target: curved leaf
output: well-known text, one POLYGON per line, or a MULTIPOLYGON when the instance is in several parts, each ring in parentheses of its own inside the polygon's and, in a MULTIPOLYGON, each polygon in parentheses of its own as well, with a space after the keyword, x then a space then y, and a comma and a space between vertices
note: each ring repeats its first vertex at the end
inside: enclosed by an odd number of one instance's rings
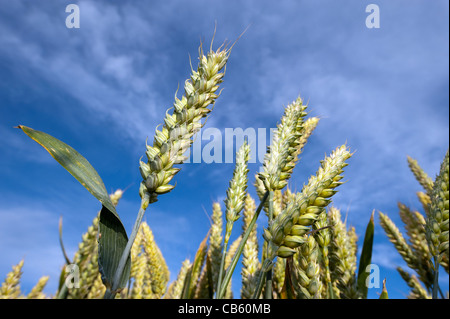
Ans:
MULTIPOLYGON (((102 206, 99 223, 99 269, 101 273, 103 282, 108 288, 112 287, 114 275, 122 254, 128 241, 126 231, 107 192, 105 185, 97 172, 87 160, 73 148, 48 134, 33 129, 19 124, 18 128, 48 151, 53 158, 58 162, 72 175, 96 198, 101 202, 102 206)), ((129 256, 119 286, 121 288, 125 287, 129 277, 131 263, 131 259, 129 256)))

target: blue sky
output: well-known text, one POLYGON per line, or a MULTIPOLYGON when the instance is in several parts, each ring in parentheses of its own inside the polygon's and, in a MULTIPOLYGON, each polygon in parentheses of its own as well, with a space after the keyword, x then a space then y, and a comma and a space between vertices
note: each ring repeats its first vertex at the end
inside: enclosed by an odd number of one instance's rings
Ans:
MULTIPOLYGON (((42 275, 50 275, 47 293, 54 293, 63 259, 58 242, 58 218, 63 215, 65 245, 71 257, 99 208, 99 203, 40 147, 13 126, 21 124, 46 132, 66 142, 85 156, 98 171, 109 191, 128 187, 117 209, 129 232, 139 208, 139 158, 144 155, 146 137, 152 139, 155 127, 162 122, 166 109, 172 106, 175 92, 190 74, 189 55, 195 62, 200 42, 210 43, 216 25, 215 44, 235 40, 249 26, 246 32, 233 48, 220 96, 205 128, 275 128, 285 106, 299 96, 307 100, 311 114, 322 119, 307 145, 290 183, 290 187, 299 189, 318 168, 320 160, 338 146, 347 143, 355 152, 345 173, 347 182, 334 198, 334 205, 348 215, 348 223, 355 226, 361 242, 373 208, 386 213, 401 227, 397 206, 398 200, 415 209, 422 209, 414 194, 421 189, 407 167, 406 155, 416 158, 427 173, 434 178, 449 143, 449 84, 448 1, 349 1, 141 1, 12 1, 0 0, 0 276, 5 276, 12 266, 25 258, 22 286, 26 293, 42 275), (376 3, 380 9, 380 29, 368 29, 365 24, 367 4, 376 3), (67 29, 65 6, 71 3, 79 4, 80 29, 67 29)), ((150 207, 145 216, 175 278, 182 261, 192 257, 209 228, 212 201, 223 201, 234 166, 226 163, 184 164, 176 179, 177 187, 150 207)), ((390 296, 403 299, 409 290, 394 269, 404 263, 386 237, 376 218, 376 227, 373 262, 380 266, 381 278, 386 278, 390 296)), ((255 196, 252 178, 260 167, 251 163, 249 192, 255 196)), ((376 298, 381 289, 370 289, 369 297, 376 298)), ((448 291, 448 276, 440 281, 448 291)), ((233 287, 240 286, 237 276, 233 287)))

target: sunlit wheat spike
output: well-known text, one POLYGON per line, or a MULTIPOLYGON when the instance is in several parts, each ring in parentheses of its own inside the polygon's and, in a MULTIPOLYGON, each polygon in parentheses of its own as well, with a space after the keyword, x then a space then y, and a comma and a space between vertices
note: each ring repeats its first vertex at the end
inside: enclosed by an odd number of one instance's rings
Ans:
POLYGON ((431 297, 428 293, 427 291, 421 284, 415 275, 410 274, 400 267, 397 267, 397 270, 402 278, 404 279, 407 284, 411 289, 411 291, 409 295, 408 294, 408 299, 431 299, 431 297))
POLYGON ((205 56, 200 46, 199 53, 199 63, 196 71, 192 70, 190 78, 184 84, 184 94, 181 99, 175 98, 172 114, 167 110, 161 130, 156 129, 152 146, 147 145, 146 153, 148 161, 147 163, 140 161, 140 170, 143 180, 140 187, 140 194, 142 198, 148 193, 150 203, 157 201, 157 196, 171 191, 175 186, 169 183, 180 169, 173 166, 182 163, 186 160, 184 154, 190 147, 193 142, 193 137, 205 124, 203 120, 213 109, 208 107, 213 105, 218 96, 218 88, 223 79, 224 75, 222 71, 227 63, 230 51, 222 46, 216 51, 210 50, 205 56))
POLYGON ((44 299, 48 298, 43 291, 49 279, 49 276, 42 276, 38 281, 35 286, 31 289, 30 293, 25 297, 28 299, 44 299))
POLYGON ((103 298, 104 294, 105 294, 106 288, 102 281, 101 276, 101 274, 99 273, 92 286, 87 296, 87 299, 99 299, 103 298))
POLYGON ((433 280, 433 273, 432 269, 433 267, 431 261, 432 257, 429 250, 428 243, 426 239, 425 220, 423 216, 418 212, 413 212, 405 205, 401 203, 398 204, 399 210, 399 214, 405 225, 406 232, 413 252, 416 257, 416 264, 413 269, 417 271, 420 279, 428 289, 432 286, 433 280))
POLYGON ((343 168, 347 166, 346 160, 352 156, 345 145, 343 145, 335 150, 323 160, 320 167, 315 176, 311 176, 307 185, 305 185, 301 193, 297 193, 294 200, 289 203, 280 215, 275 218, 269 228, 265 230, 263 235, 266 240, 271 241, 276 248, 276 254, 280 257, 285 258, 291 256, 295 253, 295 248, 301 246, 305 241, 303 236, 311 230, 311 227, 319 215, 327 206, 331 202, 331 198, 336 192, 335 188, 342 184, 341 180, 342 178, 343 168))
POLYGON ((311 117, 307 119, 306 120, 302 127, 302 134, 300 138, 299 144, 297 148, 296 156, 299 156, 302 152, 309 138, 312 134, 313 132, 316 128, 319 122, 319 118, 317 117, 311 117))
POLYGON ((222 255, 222 245, 223 219, 221 207, 219 203, 215 202, 213 205, 212 223, 211 228, 209 240, 208 255, 210 259, 213 285, 213 290, 216 291, 216 288, 222 255))
POLYGON ((135 265, 135 270, 133 274, 133 286, 131 292, 131 298, 134 299, 142 299, 145 297, 144 293, 145 293, 144 289, 145 281, 145 274, 147 270, 146 264, 147 264, 146 256, 142 254, 136 258, 133 262, 135 265))
POLYGON ((187 259, 183 261, 183 262, 179 272, 175 281, 171 283, 164 297, 164 299, 180 299, 182 294, 183 288, 185 284, 186 275, 191 268, 192 267, 192 263, 187 259))
POLYGON ((12 271, 8 273, 0 289, 0 299, 18 299, 21 294, 20 282, 22 274, 22 269, 24 264, 24 260, 21 260, 18 264, 12 267, 12 271))
MULTIPOLYGON (((255 224, 244 246, 242 257, 242 264, 241 275, 242 279, 241 294, 241 299, 251 299, 256 289, 259 272, 261 265, 259 261, 258 253, 259 245, 258 246, 257 227, 255 224)), ((256 205, 254 199, 248 194, 245 201, 243 217, 244 223, 242 233, 245 233, 250 223, 250 222, 256 211, 256 205)))
POLYGON ((389 239, 394 245, 397 250, 409 267, 414 269, 416 264, 417 264, 415 255, 413 253, 411 248, 408 244, 406 240, 403 235, 393 221, 386 215, 380 212, 379 213, 380 223, 385 232, 389 239))
POLYGON ((429 195, 423 192, 417 192, 417 196, 424 210, 426 216, 428 216, 431 202, 431 199, 429 195))
POLYGON ((248 168, 248 163, 250 156, 250 146, 245 140, 236 155, 236 163, 232 178, 229 183, 229 187, 227 190, 227 196, 225 200, 226 211, 225 214, 226 220, 225 239, 224 243, 228 243, 232 230, 233 225, 240 217, 240 213, 244 207, 245 199, 247 194, 248 168))
POLYGON ((431 195, 430 213, 426 221, 426 234, 432 256, 436 256, 439 263, 449 259, 449 151, 447 150, 446 154, 441 164, 440 171, 435 180, 433 189, 431 195))
POLYGON ((433 189, 433 184, 434 184, 433 180, 429 177, 419 165, 417 161, 409 156, 407 156, 407 160, 408 164, 409 167, 416 179, 425 190, 428 194, 431 194, 433 189))
POLYGON ((350 238, 351 234, 347 231, 345 223, 343 222, 340 210, 332 206, 328 210, 328 214, 329 224, 334 226, 330 228, 331 234, 331 239, 329 252, 330 258, 330 274, 336 296, 340 298, 346 298, 348 293, 347 288, 352 285, 356 270, 355 257, 354 239, 350 238))
POLYGON ((313 229, 317 231, 313 234, 318 244, 321 251, 321 263, 323 270, 323 274, 322 274, 326 288, 328 284, 331 284, 331 278, 329 266, 329 248, 331 240, 331 232, 329 226, 327 215, 325 210, 321 213, 320 213, 316 221, 313 225, 313 229))
POLYGON ((298 255, 298 280, 300 286, 296 287, 299 298, 304 299, 319 299, 321 298, 323 286, 321 278, 319 263, 319 247, 313 236, 308 236, 304 244, 300 248, 298 255))
POLYGON ((68 299, 85 299, 89 293, 92 286, 99 273, 98 268, 98 234, 99 220, 98 215, 93 220, 91 226, 89 226, 87 232, 82 235, 82 240, 78 246, 78 251, 74 254, 73 263, 77 265, 80 273, 79 283, 80 287, 78 288, 73 287, 68 289, 68 299))
POLYGON ((145 221, 141 225, 143 236, 142 242, 143 248, 143 252, 146 258, 146 270, 145 274, 149 276, 146 282, 146 288, 148 288, 146 295, 147 298, 151 298, 160 299, 164 295, 169 278, 169 270, 160 250, 155 241, 154 236, 149 226, 145 221))
MULTIPOLYGON (((260 181, 256 181, 255 186, 261 188, 261 180, 264 186, 267 191, 281 190, 287 185, 287 181, 290 177, 297 161, 301 149, 299 149, 300 141, 303 131, 304 117, 308 114, 305 112, 306 108, 302 100, 300 97, 286 107, 280 123, 275 131, 270 145, 267 150, 264 160, 263 167, 263 171, 256 176, 260 181)), ((265 193, 258 189, 258 195, 265 193)))

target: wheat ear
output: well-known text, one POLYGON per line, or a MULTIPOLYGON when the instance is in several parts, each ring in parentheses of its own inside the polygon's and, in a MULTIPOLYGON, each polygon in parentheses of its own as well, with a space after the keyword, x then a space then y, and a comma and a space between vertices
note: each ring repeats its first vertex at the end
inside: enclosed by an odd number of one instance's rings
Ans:
MULTIPOLYGON (((242 299, 250 299, 253 295, 256 288, 258 275, 260 270, 260 264, 258 256, 258 248, 257 227, 256 223, 252 228, 251 232, 244 246, 242 257, 242 264, 241 275, 242 279, 241 296, 242 299)), ((255 200, 248 194, 247 195, 244 206, 243 219, 244 221, 242 234, 244 234, 248 228, 256 210, 255 200)))
POLYGON ((415 267, 413 268, 418 274, 420 279, 429 290, 433 283, 433 274, 432 269, 433 267, 431 262, 432 256, 431 256, 426 238, 425 224, 426 222, 424 217, 418 212, 412 212, 408 207, 401 203, 398 204, 399 210, 399 214, 405 225, 406 232, 409 238, 410 245, 414 254, 416 257, 415 267))
POLYGON ((426 235, 431 254, 434 258, 434 270, 433 299, 437 299, 438 283, 438 278, 439 264, 446 260, 448 269, 449 251, 449 151, 447 150, 446 154, 441 164, 440 171, 435 180, 431 196, 430 213, 426 220, 426 235))
POLYGON ((320 276, 319 255, 319 247, 313 236, 307 236, 305 243, 301 247, 298 254, 298 265, 297 272, 298 270, 299 285, 297 288, 297 294, 302 299, 320 299, 323 286, 320 276))
POLYGON ((181 299, 182 294, 184 286, 186 281, 186 277, 188 272, 191 268, 192 267, 192 263, 187 259, 183 261, 183 262, 179 272, 175 281, 170 284, 166 294, 165 293, 164 299, 181 299))
POLYGON ((219 203, 215 202, 213 205, 212 223, 211 228, 209 240, 208 254, 211 264, 211 268, 213 287, 213 291, 217 291, 217 283, 219 272, 222 255, 222 245, 223 219, 221 207, 219 203))
POLYGON ((217 91, 224 76, 223 70, 229 57, 230 50, 221 47, 216 51, 210 50, 205 57, 201 46, 199 52, 199 63, 196 71, 192 70, 190 79, 186 80, 184 87, 184 94, 181 99, 175 98, 172 115, 167 111, 164 120, 164 124, 161 130, 156 129, 152 147, 147 145, 147 163, 140 161, 140 170, 143 180, 140 189, 142 199, 146 193, 151 203, 156 201, 159 194, 167 193, 175 187, 169 183, 180 169, 173 166, 182 163, 186 160, 184 154, 193 142, 192 137, 206 124, 201 120, 212 111, 208 107, 213 104, 218 96, 217 91))
POLYGON ((222 256, 221 257, 221 261, 217 285, 217 291, 221 290, 223 275, 225 268, 225 263, 227 256, 227 251, 229 239, 231 235, 234 223, 239 219, 239 215, 244 207, 245 200, 247 192, 248 172, 248 163, 250 156, 250 148, 246 140, 244 142, 236 154, 236 163, 232 178, 230 182, 229 187, 227 190, 227 197, 225 201, 226 209, 225 218, 226 216, 226 225, 222 256))
POLYGON ((334 226, 331 228, 330 257, 330 273, 334 291, 336 296, 339 298, 348 298, 346 286, 347 287, 352 284, 353 278, 355 276, 356 266, 354 240, 349 236, 352 234, 347 231, 346 226, 342 219, 340 210, 332 206, 331 206, 328 211, 329 224, 334 226))
MULTIPOLYGON (((300 139, 302 135, 304 117, 307 115, 305 111, 306 107, 303 103, 300 97, 286 107, 280 123, 274 132, 272 141, 266 153, 263 164, 263 172, 260 172, 257 176, 265 187, 265 190, 270 191, 281 190, 287 185, 287 181, 290 177, 297 161, 301 149, 299 149, 300 143, 300 139)), ((259 195, 261 199, 265 192, 260 190, 259 195)), ((257 181, 255 185, 260 188, 261 183, 257 181)))
POLYGON ((407 284, 411 289, 411 291, 409 295, 408 294, 408 299, 431 299, 431 297, 428 293, 426 289, 424 289, 415 275, 412 275, 407 272, 400 267, 397 267, 397 270, 402 278, 404 279, 407 284))
POLYGON ((431 194, 433 189, 433 184, 434 184, 433 180, 429 177, 419 165, 417 161, 409 156, 407 156, 407 160, 408 164, 409 167, 416 179, 420 184, 426 191, 429 194, 431 194))
POLYGON ((12 271, 7 274, 5 280, 2 284, 0 291, 0 299, 18 299, 21 294, 20 281, 22 274, 22 269, 24 262, 22 259, 18 264, 12 267, 12 271))
POLYGON ((332 287, 331 277, 329 265, 329 247, 331 240, 331 234, 328 221, 327 215, 325 209, 318 217, 316 221, 313 225, 313 229, 315 230, 314 236, 316 241, 319 246, 321 253, 321 264, 323 268, 323 276, 325 287, 328 292, 332 287))
POLYGON ((282 213, 274 219, 272 224, 269 228, 264 230, 264 238, 273 243, 276 248, 273 252, 280 257, 285 258, 293 255, 296 251, 295 249, 305 242, 304 235, 311 230, 310 228, 324 208, 331 202, 330 198, 337 192, 335 188, 342 184, 341 180, 344 167, 348 165, 345 161, 352 156, 345 145, 339 147, 329 156, 322 161, 321 166, 315 175, 310 178, 308 184, 303 188, 302 192, 297 194, 294 201, 290 202, 282 213))
POLYGON ((28 299, 46 299, 47 297, 43 292, 43 290, 45 287, 49 279, 49 276, 42 276, 38 281, 35 286, 31 289, 30 293, 25 297, 28 299))

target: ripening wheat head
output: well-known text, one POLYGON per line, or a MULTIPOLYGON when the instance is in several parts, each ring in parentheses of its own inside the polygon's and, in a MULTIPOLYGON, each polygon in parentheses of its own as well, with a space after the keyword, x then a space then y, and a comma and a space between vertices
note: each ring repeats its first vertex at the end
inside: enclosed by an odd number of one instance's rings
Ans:
POLYGON ((310 230, 312 225, 322 211, 331 202, 330 198, 337 192, 335 188, 342 184, 341 180, 344 167, 348 165, 345 161, 352 156, 345 145, 339 147, 329 156, 322 161, 321 166, 315 175, 310 178, 308 184, 304 186, 302 192, 297 194, 294 200, 289 203, 280 215, 275 218, 272 224, 269 228, 264 230, 264 238, 272 242, 277 249, 276 254, 280 257, 285 258, 293 255, 296 251, 295 249, 304 243, 305 239, 304 235, 310 230))
POLYGON ((449 152, 448 149, 441 166, 440 171, 435 181, 431 197, 430 213, 426 221, 427 239, 430 247, 430 251, 432 255, 437 257, 439 263, 449 259, 449 152))
POLYGON ((163 126, 161 130, 156 129, 153 145, 147 145, 147 163, 140 161, 140 170, 143 180, 140 187, 140 197, 148 196, 150 203, 157 201, 157 195, 167 193, 175 187, 169 183, 180 169, 173 166, 183 163, 187 158, 183 155, 193 142, 192 138, 196 132, 202 128, 205 123, 201 121, 212 109, 208 107, 213 105, 218 96, 218 89, 224 75, 223 70, 229 57, 230 49, 221 47, 216 51, 210 50, 205 56, 202 49, 199 50, 199 63, 196 71, 192 70, 190 79, 186 80, 184 88, 184 94, 181 99, 175 98, 172 115, 167 110, 163 126))

